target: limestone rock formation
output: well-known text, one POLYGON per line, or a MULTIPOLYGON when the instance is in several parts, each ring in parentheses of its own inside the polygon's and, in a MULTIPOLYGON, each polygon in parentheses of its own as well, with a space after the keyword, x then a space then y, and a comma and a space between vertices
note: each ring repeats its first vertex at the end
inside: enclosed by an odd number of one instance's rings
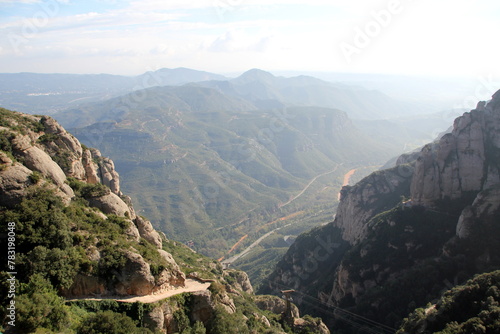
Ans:
MULTIPOLYGON (((83 147, 77 139, 50 117, 21 114, 2 109, 3 123, 11 126, 0 126, 0 133, 4 139, 0 152, 0 206, 11 208, 22 201, 28 193, 42 187, 50 189, 68 205, 78 196, 70 186, 70 177, 80 181, 80 187, 90 184, 104 184, 96 193, 91 192, 85 199, 92 208, 84 208, 87 213, 107 221, 109 214, 124 218, 123 223, 129 223, 128 227, 124 228, 124 234, 132 241, 139 244, 141 237, 153 244, 166 266, 153 276, 150 265, 134 247, 123 251, 124 265, 113 270, 112 277, 105 278, 81 272, 75 276, 71 286, 60 291, 66 296, 123 295, 143 295, 164 290, 173 287, 184 286, 185 276, 171 255, 162 250, 162 238, 149 222, 141 217, 136 217, 130 198, 120 192, 119 177, 111 160, 102 156, 98 150, 83 147)), ((98 266, 102 258, 102 250, 97 246, 101 240, 93 239, 94 244, 87 245, 85 251, 93 266, 98 266)), ((91 238, 87 233, 77 231, 82 239, 91 238)))
POLYGON ((231 276, 235 281, 232 285, 237 289, 245 292, 249 294, 253 294, 254 292, 252 285, 248 276, 245 272, 237 270, 226 270, 225 273, 227 276, 231 276))
POLYGON ((140 216, 135 217, 135 223, 138 229, 140 236, 157 247, 159 249, 163 248, 162 247, 162 240, 160 235, 153 227, 150 221, 147 220, 140 216))
POLYGON ((4 167, 0 172, 0 193, 1 203, 6 206, 11 206, 19 202, 26 194, 27 187, 32 183, 29 178, 32 174, 32 171, 23 165, 18 163, 13 163, 11 159, 4 153, 0 151, 0 161, 4 167))
MULTIPOLYGON (((276 296, 268 295, 258 295, 254 297, 255 304, 261 309, 264 310, 269 311, 276 314, 280 314, 284 313, 286 308, 286 304, 285 300, 276 296)), ((292 313, 295 318, 299 318, 300 314, 298 308, 292 303, 292 313)))
POLYGON ((173 287, 177 287, 184 286, 186 277, 184 273, 180 269, 178 265, 173 258, 171 254, 159 248, 158 251, 162 257, 167 263, 168 267, 163 270, 158 277, 155 282, 156 286, 153 292, 157 292, 163 289, 173 287))
POLYGON ((462 212, 459 218, 456 230, 456 233, 459 238, 464 239, 471 237, 471 234, 481 226, 484 228, 485 225, 498 224, 498 222, 492 221, 487 217, 494 217, 495 212, 500 212, 500 183, 480 192, 476 197, 472 205, 466 207, 462 212))
POLYGON ((492 104, 479 103, 476 109, 463 115, 455 120, 453 131, 443 136, 437 143, 426 145, 423 149, 415 165, 415 176, 412 181, 411 188, 411 197, 415 204, 431 205, 438 200, 447 198, 452 199, 461 198, 467 193, 480 191, 500 182, 497 152, 500 148, 498 129, 500 122, 500 112, 498 108, 493 109, 497 102, 495 96, 492 104))
POLYGON ((126 259, 126 265, 116 274, 118 282, 114 287, 118 295, 147 295, 152 293, 155 286, 155 280, 150 271, 150 265, 146 262, 142 256, 136 253, 128 251, 124 255, 126 259))
POLYGON ((103 213, 108 214, 114 214, 121 217, 125 217, 133 219, 135 218, 135 214, 131 209, 119 196, 111 192, 102 196, 90 198, 89 200, 89 204, 94 207, 99 208, 103 213))
POLYGON ((342 188, 340 202, 335 219, 334 224, 342 230, 343 239, 352 244, 356 243, 366 235, 367 223, 373 216, 375 212, 379 212, 385 208, 387 209, 395 205, 401 200, 401 196, 408 191, 411 178, 413 174, 413 168, 409 163, 402 164, 403 160, 396 167, 371 174, 353 186, 346 186, 342 188))
MULTIPOLYGON (((491 101, 479 103, 475 109, 456 119, 452 130, 422 148, 420 152, 403 155, 397 161, 395 167, 375 172, 353 186, 343 187, 335 221, 298 237, 268 279, 269 285, 261 289, 261 293, 277 293, 285 287, 315 298, 328 307, 340 307, 390 326, 396 326, 407 314, 404 308, 421 306, 438 297, 444 288, 480 273, 487 268, 497 268, 500 264, 500 239, 500 91, 494 94, 491 101)), ((302 311, 317 315, 325 315, 330 321, 328 326, 349 326, 348 321, 343 323, 340 316, 336 321, 305 303, 297 302, 302 311)))

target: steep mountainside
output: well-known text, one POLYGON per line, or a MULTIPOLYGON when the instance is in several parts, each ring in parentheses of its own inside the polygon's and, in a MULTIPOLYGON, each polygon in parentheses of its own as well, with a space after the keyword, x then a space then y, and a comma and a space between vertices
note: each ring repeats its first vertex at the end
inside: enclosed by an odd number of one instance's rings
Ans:
POLYGON ((281 205, 301 192, 314 177, 331 172, 322 187, 313 192, 307 192, 284 211, 283 215, 314 205, 327 204, 340 188, 341 177, 350 166, 374 165, 390 157, 397 150, 375 142, 356 129, 345 113, 339 110, 315 107, 293 107, 270 110, 259 110, 251 103, 239 97, 230 96, 211 88, 191 86, 175 87, 155 87, 101 103, 90 105, 58 114, 57 118, 67 126, 88 126, 71 130, 84 144, 97 147, 116 162, 120 173, 124 176, 123 188, 131 195, 139 210, 144 213, 163 231, 183 241, 194 240, 197 249, 213 257, 219 257, 244 235, 255 232, 256 223, 265 224, 269 214, 276 214, 281 205), (251 219, 239 230, 222 228, 251 219))
POLYGON ((430 306, 425 309, 421 308, 417 309, 409 317, 405 319, 403 326, 399 329, 398 334, 435 333, 453 333, 462 334, 482 332, 485 333, 498 333, 500 326, 500 271, 497 270, 491 273, 482 274, 466 282, 466 284, 455 287, 443 295, 436 304, 430 306))
POLYGON ((373 173, 355 185, 343 188, 341 200, 334 222, 299 237, 278 265, 262 291, 267 293, 288 288, 297 290, 296 300, 301 308, 323 317, 329 325, 340 333, 352 333, 364 326, 377 331, 393 330, 399 326, 404 316, 418 307, 436 299, 442 291, 477 274, 500 268, 500 177, 500 94, 498 91, 488 103, 482 102, 473 110, 456 119, 452 132, 425 146, 419 153, 400 156, 395 167, 373 173))
POLYGON ((129 198, 120 191, 120 179, 111 160, 103 157, 98 151, 84 146, 50 117, 27 115, 0 109, 0 219, 2 245, 7 245, 15 251, 1 253, 1 261, 9 266, 9 270, 0 272, 2 287, 0 294, 2 325, 0 331, 8 333, 56 332, 73 333, 281 333, 330 333, 321 321, 310 317, 281 318, 279 313, 285 311, 284 302, 271 296, 254 297, 252 287, 245 273, 233 270, 223 270, 219 263, 200 255, 183 245, 167 239, 165 235, 154 230, 147 219, 136 214, 129 198), (126 298, 140 296, 147 298, 136 302, 126 298), (183 288, 191 292, 181 293, 183 288))

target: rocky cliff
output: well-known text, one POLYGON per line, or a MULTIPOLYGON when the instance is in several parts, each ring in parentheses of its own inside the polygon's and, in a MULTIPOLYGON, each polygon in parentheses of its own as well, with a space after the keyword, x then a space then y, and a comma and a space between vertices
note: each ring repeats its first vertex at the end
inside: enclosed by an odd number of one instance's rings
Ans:
MULTIPOLYGON (((0 331, 8 333, 56 332, 79 333, 102 332, 139 333, 224 333, 261 332, 284 333, 279 308, 259 308, 254 301, 253 289, 246 273, 234 270, 224 270, 218 262, 198 254, 186 246, 166 238, 164 234, 156 231, 147 219, 136 214, 130 199, 121 192, 119 175, 115 170, 113 161, 101 156, 99 151, 84 146, 50 117, 25 115, 0 108, 0 238, 4 243, 8 232, 15 236, 15 264, 11 269, 14 273, 0 272, 0 276, 5 283, 13 274, 18 281, 16 300, 16 324, 4 323, 0 325, 0 331), (210 287, 190 293, 176 293, 172 290, 183 287, 194 279, 211 283, 210 287), (161 297, 157 302, 117 302, 130 296, 161 297), (186 281, 187 273, 191 281, 186 281)), ((289 333, 330 333, 320 319, 300 318, 296 315, 296 326, 287 329, 289 333)), ((8 289, 0 291, 1 305, 9 304, 8 289)), ((6 320, 7 310, 0 306, 0 317, 6 320)), ((3 263, 8 263, 5 253, 0 256, 3 263)))
MULTIPOLYGON (((73 285, 64 289, 64 294, 70 296, 119 294, 120 295, 144 295, 172 287, 184 285, 185 276, 170 255, 162 249, 162 240, 158 232, 153 229, 150 222, 136 215, 129 198, 120 192, 119 174, 115 171, 113 162, 109 159, 103 158, 98 150, 82 147, 81 143, 50 117, 16 114, 3 109, 0 130, 3 139, 0 154, 0 207, 13 208, 31 194, 41 189, 49 189, 68 207, 79 197, 84 199, 89 206, 89 211, 105 220, 110 216, 122 217, 128 240, 132 249, 123 251, 124 265, 118 268, 113 282, 102 276, 98 278, 94 275, 77 275, 73 285), (165 264, 161 272, 152 274, 150 266, 137 249, 133 249, 135 243, 140 243, 142 238, 150 243, 156 251, 159 259, 165 264), (79 194, 76 185, 83 187, 97 184, 103 186, 98 193, 79 194)), ((98 245, 103 241, 95 239, 94 244, 86 245, 85 252, 99 264, 104 256, 104 249, 98 245)))
POLYGON ((351 333, 356 326, 362 326, 366 317, 374 321, 366 326, 382 328, 386 326, 396 328, 408 312, 437 298, 442 290, 461 282, 475 274, 499 268, 500 222, 500 91, 489 102, 479 102, 477 108, 456 119, 452 131, 426 146, 418 153, 400 156, 395 167, 371 174, 352 187, 343 187, 335 221, 299 237, 269 278, 269 284, 260 292, 271 293, 279 289, 295 288, 300 309, 318 315, 342 332, 351 333))

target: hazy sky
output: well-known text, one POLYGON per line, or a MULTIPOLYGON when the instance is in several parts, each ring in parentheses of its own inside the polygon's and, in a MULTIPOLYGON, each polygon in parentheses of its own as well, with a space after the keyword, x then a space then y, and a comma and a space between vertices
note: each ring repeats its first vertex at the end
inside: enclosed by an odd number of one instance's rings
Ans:
POLYGON ((187 67, 221 73, 240 72, 252 68, 271 70, 321 71, 451 75, 496 75, 500 52, 496 36, 500 31, 500 2, 491 0, 329 0, 115 0, 0 0, 0 72, 114 73, 131 75, 161 68, 187 67))

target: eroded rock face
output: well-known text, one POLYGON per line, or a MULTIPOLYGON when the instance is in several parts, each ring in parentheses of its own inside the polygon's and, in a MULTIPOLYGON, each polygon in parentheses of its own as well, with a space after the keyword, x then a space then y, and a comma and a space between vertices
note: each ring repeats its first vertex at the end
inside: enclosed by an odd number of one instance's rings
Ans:
POLYGON ((489 221, 492 217, 496 217, 500 216, 500 183, 490 188, 479 193, 476 197, 472 205, 465 208, 462 212, 458 221, 456 232, 457 236, 462 239, 465 239, 470 237, 474 230, 477 230, 479 226, 498 223, 498 222, 489 221))
POLYGON ((138 229, 140 236, 157 247, 159 249, 163 248, 162 247, 162 240, 160 235, 153 227, 150 221, 147 220, 139 216, 138 215, 135 219, 135 223, 138 229))
MULTIPOLYGON (((73 189, 68 185, 68 177, 92 184, 101 183, 109 187, 102 196, 83 195, 92 208, 83 207, 88 213, 92 213, 105 221, 110 213, 127 219, 130 225, 124 231, 130 241, 140 242, 141 237, 154 244, 167 267, 159 273, 156 278, 151 274, 150 265, 132 246, 126 249, 114 249, 115 255, 123 253, 125 263, 122 268, 114 270, 112 277, 92 276, 80 273, 74 279, 73 285, 63 293, 67 296, 75 297, 82 296, 135 295, 145 295, 174 287, 184 286, 185 277, 170 253, 162 250, 162 238, 147 220, 136 216, 130 198, 120 193, 119 178, 112 160, 102 157, 98 150, 83 148, 80 142, 50 117, 15 114, 10 115, 6 112, 8 126, 1 127, 2 134, 6 135, 9 141, 4 148, 9 152, 0 151, 0 205, 10 207, 21 202, 28 192, 40 187, 50 188, 67 206, 75 196, 73 189), (19 121, 21 115, 25 120, 19 121)), ((103 259, 103 248, 99 244, 99 240, 95 239, 93 244, 87 245, 85 251, 89 261, 98 266, 103 259)), ((89 237, 89 232, 84 229, 75 233, 85 238, 89 237)))
POLYGON ((500 148, 498 129, 500 122, 500 108, 496 106, 496 100, 485 107, 484 103, 480 103, 476 109, 456 119, 454 123, 454 127, 452 132, 444 136, 436 143, 425 146, 415 164, 415 173, 411 186, 411 198, 417 204, 432 206, 435 201, 442 199, 455 199, 463 197, 467 192, 478 192, 500 182, 497 152, 500 148))
MULTIPOLYGON (((235 281, 232 285, 237 289, 245 292, 249 294, 253 294, 255 292, 254 291, 249 278, 246 272, 241 271, 237 270, 230 270, 231 274, 229 275, 235 279, 235 281)), ((228 270, 224 273, 229 272, 228 270)))
MULTIPOLYGON (((253 298, 256 304, 259 309, 269 311, 276 314, 280 314, 284 313, 286 308, 286 304, 285 300, 276 296, 268 295, 257 295, 253 298)), ((292 311, 293 317, 297 318, 300 316, 298 308, 292 303, 292 311)))
POLYGON ((308 319, 299 318, 294 320, 294 330, 298 332, 310 332, 322 334, 330 334, 330 332, 328 328, 321 320, 315 321, 308 319))
POLYGON ((155 286, 155 280, 150 271, 150 266, 141 255, 129 251, 124 254, 126 258, 126 264, 120 271, 117 276, 118 281, 114 288, 118 295, 147 295, 152 293, 155 286))
POLYGON ((91 198, 88 200, 90 205, 94 207, 99 208, 103 213, 108 214, 114 214, 120 217, 135 218, 135 215, 128 205, 117 195, 113 193, 109 193, 103 196, 91 198))
POLYGON ((72 286, 67 290, 63 291, 63 295, 67 297, 73 297, 86 296, 99 297, 105 295, 109 293, 106 289, 103 282, 98 278, 94 276, 81 275, 77 275, 74 279, 72 286))
POLYGON ((401 199, 401 195, 408 192, 411 178, 413 174, 413 167, 408 164, 400 164, 393 168, 373 173, 362 180, 354 186, 346 186, 341 189, 341 197, 334 224, 342 230, 342 238, 352 244, 356 243, 366 235, 367 223, 373 216, 377 212, 390 208, 398 203, 401 199))
POLYGON ((14 163, 2 152, 0 152, 0 157, 2 169, 0 172, 0 205, 9 207, 19 203, 26 194, 26 190, 28 186, 33 185, 29 178, 33 171, 18 163, 14 163))
POLYGON ((39 172, 43 175, 50 179, 67 195, 71 198, 74 194, 73 190, 65 183, 66 179, 66 175, 58 164, 52 160, 52 159, 49 155, 39 148, 33 146, 23 151, 24 164, 30 169, 39 172))
POLYGON ((205 324, 210 320, 215 310, 215 304, 212 300, 210 291, 200 291, 192 293, 193 299, 193 304, 191 310, 191 320, 195 322, 195 321, 199 321, 205 324))
POLYGON ((173 258, 171 254, 159 248, 158 251, 162 257, 168 263, 168 267, 162 271, 156 281, 156 286, 153 292, 158 292, 165 288, 176 287, 181 287, 185 286, 185 274, 181 271, 179 267, 173 258))

